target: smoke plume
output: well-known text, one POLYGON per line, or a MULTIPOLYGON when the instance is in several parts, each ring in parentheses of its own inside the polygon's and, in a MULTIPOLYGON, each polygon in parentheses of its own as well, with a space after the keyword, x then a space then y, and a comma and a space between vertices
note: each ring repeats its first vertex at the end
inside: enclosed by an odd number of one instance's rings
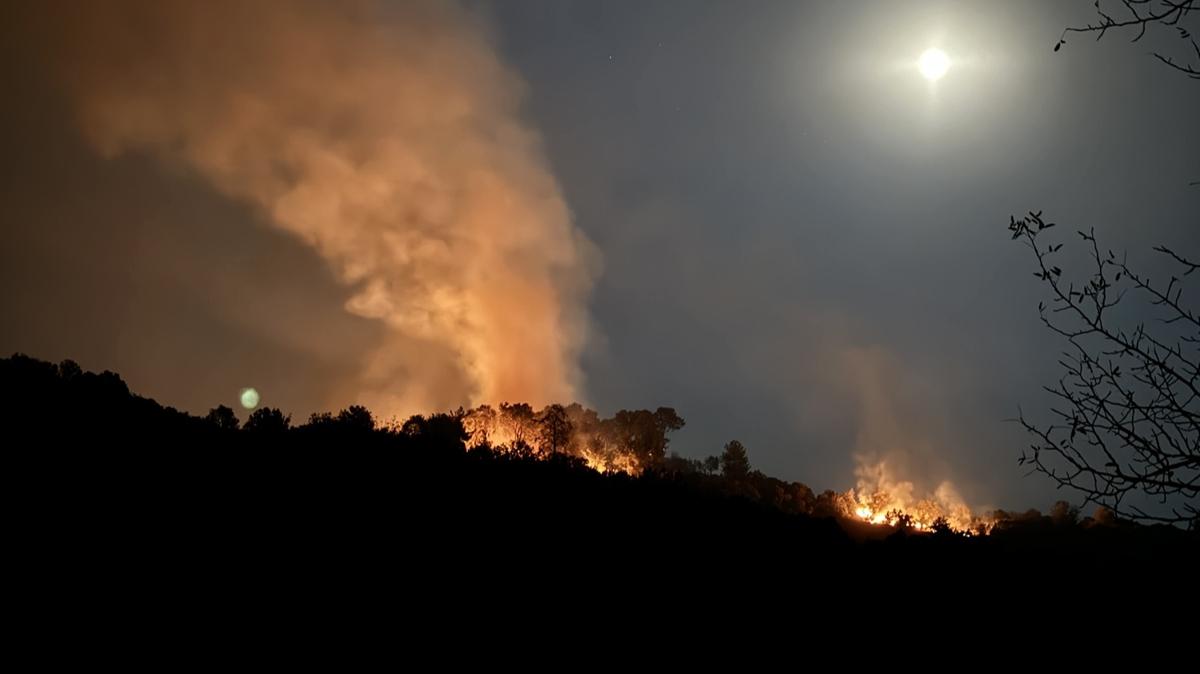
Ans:
POLYGON ((587 330, 585 303, 597 265, 593 246, 573 224, 560 189, 546 164, 537 133, 520 119, 523 81, 499 60, 482 18, 456 5, 437 2, 167 2, 151 1, 60 4, 36 17, 87 139, 104 157, 141 152, 200 176, 226 196, 254 205, 266 223, 292 234, 317 251, 352 292, 345 310, 385 324, 389 338, 377 353, 367 354, 357 384, 359 400, 385 416, 471 403, 520 400, 536 404, 576 399, 582 387, 578 359, 587 330))
POLYGON ((914 386, 904 369, 888 351, 877 347, 844 349, 840 360, 848 385, 858 398, 858 428, 855 457, 856 488, 850 493, 861 517, 879 522, 888 522, 888 513, 899 511, 912 516, 918 527, 929 527, 939 518, 944 518, 957 530, 968 531, 985 522, 965 501, 952 481, 944 476, 950 471, 947 463, 940 455, 949 440, 936 431, 937 423, 934 415, 920 413, 921 406, 906 397, 923 397, 918 386, 914 386))

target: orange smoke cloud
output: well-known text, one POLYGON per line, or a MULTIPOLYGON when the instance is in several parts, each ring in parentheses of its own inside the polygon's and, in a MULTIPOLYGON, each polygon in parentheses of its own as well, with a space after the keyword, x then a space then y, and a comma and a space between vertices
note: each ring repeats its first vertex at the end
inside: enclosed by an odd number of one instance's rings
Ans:
POLYGON ((377 353, 365 355, 358 398, 384 416, 477 402, 524 400, 536 404, 577 399, 582 383, 577 361, 588 329, 585 303, 598 263, 591 243, 573 224, 559 187, 547 167, 537 134, 520 119, 523 82, 498 59, 481 18, 455 5, 440 2, 332 3, 291 1, 84 3, 38 18, 52 34, 55 54, 87 138, 106 157, 141 151, 196 172, 223 194, 254 205, 269 224, 294 235, 318 252, 352 291, 346 310, 383 323, 391 337, 377 353))

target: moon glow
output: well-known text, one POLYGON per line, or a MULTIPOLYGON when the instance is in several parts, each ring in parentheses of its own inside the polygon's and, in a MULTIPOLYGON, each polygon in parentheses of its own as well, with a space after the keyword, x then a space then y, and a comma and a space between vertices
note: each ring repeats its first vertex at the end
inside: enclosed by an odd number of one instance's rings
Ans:
POLYGON ((918 68, 923 77, 932 82, 937 80, 944 76, 948 70, 951 64, 948 55, 942 50, 935 48, 929 48, 920 55, 917 64, 918 68))

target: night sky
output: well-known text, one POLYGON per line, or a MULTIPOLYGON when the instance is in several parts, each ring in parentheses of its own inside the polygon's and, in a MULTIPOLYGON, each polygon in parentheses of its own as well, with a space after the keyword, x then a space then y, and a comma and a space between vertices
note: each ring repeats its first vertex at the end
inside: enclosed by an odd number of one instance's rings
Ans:
POLYGON ((670 446, 687 457, 709 456, 734 437, 747 445, 755 468, 820 489, 851 486, 857 455, 887 458, 903 478, 928 486, 950 478, 971 505, 1041 507, 1057 498, 1051 484, 1016 465, 1026 434, 1007 417, 1044 408, 1060 346, 1038 321, 1033 259, 1006 231, 1010 215, 1042 209, 1066 237, 1093 226, 1102 242, 1154 270, 1154 244, 1199 252, 1200 159, 1200 86, 1152 59, 1151 50, 1174 47, 1173 35, 1070 37, 1061 52, 1051 51, 1064 28, 1094 19, 1092 2, 586 2, 531 0, 413 8, 397 2, 307 10, 302 2, 252 12, 213 2, 192 13, 154 8, 108 3, 89 12, 116 15, 96 22, 66 4, 22 11, 3 28, 0 292, 0 350, 118 371, 135 391, 200 415, 253 386, 295 418, 364 401, 383 416, 487 402, 484 398, 526 394, 540 405, 570 394, 602 411, 671 405, 688 421, 670 446), (927 47, 943 48, 952 61, 945 78, 927 83, 913 64, 927 47), (494 202, 538 226, 516 226, 487 206, 494 202), (321 159, 332 153, 356 168, 347 178, 321 159), (367 186, 345 199, 329 184, 367 186), (310 184, 293 212, 291 185, 310 184), (341 198, 341 211, 312 206, 341 198), (413 186, 388 187, 400 172, 413 186), (468 271, 501 269, 483 279, 468 271))

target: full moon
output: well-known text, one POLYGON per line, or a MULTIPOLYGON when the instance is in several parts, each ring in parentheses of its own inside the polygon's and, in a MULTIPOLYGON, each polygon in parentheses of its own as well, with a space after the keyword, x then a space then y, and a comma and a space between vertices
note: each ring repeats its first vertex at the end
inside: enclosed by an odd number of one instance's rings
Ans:
POLYGON ((258 406, 260 399, 259 393, 253 388, 244 388, 240 394, 240 402, 243 407, 248 410, 251 410, 258 406))
POLYGON ((935 81, 941 78, 948 70, 950 66, 950 60, 947 54, 942 50, 935 48, 930 48, 923 52, 917 62, 918 68, 924 78, 930 81, 935 81))

